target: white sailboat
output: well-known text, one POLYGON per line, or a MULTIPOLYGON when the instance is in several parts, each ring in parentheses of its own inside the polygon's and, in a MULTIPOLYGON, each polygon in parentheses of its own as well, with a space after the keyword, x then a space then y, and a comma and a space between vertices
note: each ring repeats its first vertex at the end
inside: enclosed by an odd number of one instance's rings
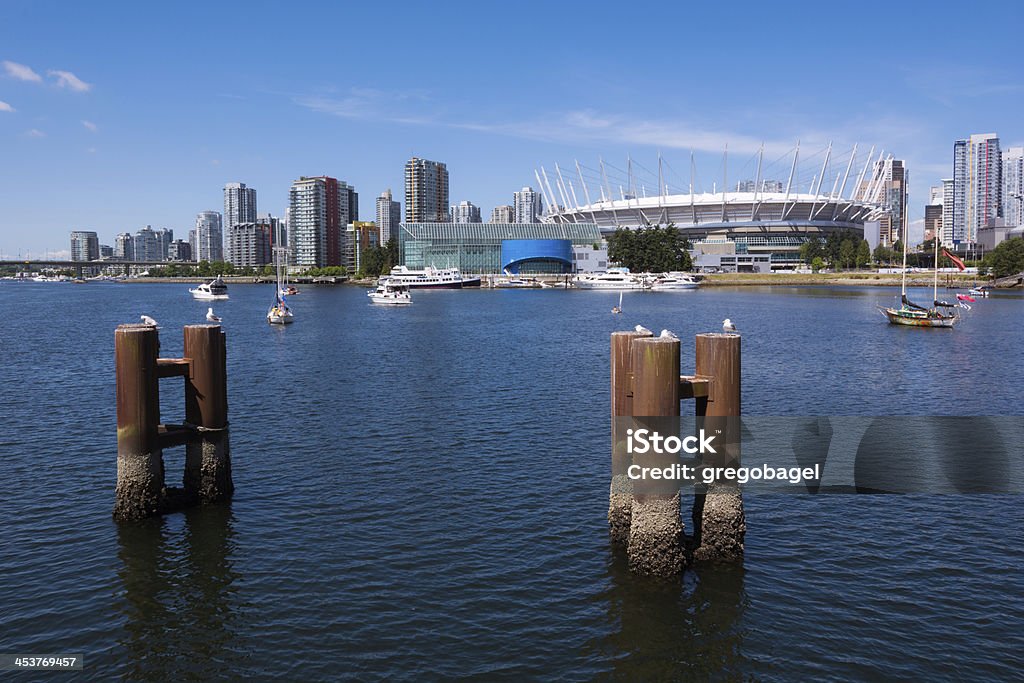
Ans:
POLYGON ((282 274, 283 262, 286 257, 287 249, 282 247, 275 247, 274 250, 276 266, 276 275, 275 302, 269 309, 267 313, 267 321, 271 324, 290 324, 294 322, 294 315, 287 303, 285 295, 282 292, 282 274))
POLYGON ((622 290, 620 292, 619 301, 617 306, 613 307, 611 312, 614 314, 618 314, 622 312, 623 294, 622 290))

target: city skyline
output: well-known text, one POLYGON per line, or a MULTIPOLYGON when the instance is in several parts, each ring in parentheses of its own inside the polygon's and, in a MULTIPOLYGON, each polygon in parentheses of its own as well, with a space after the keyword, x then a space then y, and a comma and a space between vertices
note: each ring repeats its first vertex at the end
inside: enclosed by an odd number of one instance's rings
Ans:
MULTIPOLYGON (((953 175, 953 142, 979 132, 996 132, 1004 149, 1024 145, 1024 131, 1015 115, 1024 100, 1024 83, 1016 69, 1008 68, 1001 41, 980 45, 953 58, 930 35, 940 34, 949 18, 903 6, 886 6, 886 22, 862 31, 850 50, 822 50, 812 59, 797 59, 779 32, 807 33, 824 24, 843 30, 842 8, 776 11, 769 8, 722 9, 655 5, 615 16, 620 35, 647 35, 652 13, 688 35, 685 51, 670 41, 644 39, 642 51, 603 48, 589 37, 606 30, 611 18, 586 6, 537 7, 547 20, 518 50, 497 50, 485 34, 438 42, 430 62, 407 58, 426 28, 447 26, 457 20, 482 26, 495 23, 499 9, 456 3, 441 8, 412 6, 392 17, 394 44, 410 46, 367 59, 357 44, 326 40, 331 20, 311 27, 301 41, 288 30, 301 20, 285 7, 263 8, 240 17, 235 8, 186 5, 160 18, 161 31, 143 30, 156 18, 148 8, 59 6, 48 3, 13 3, 4 8, 0 31, 0 250, 7 256, 67 252, 69 231, 97 231, 105 245, 116 235, 153 224, 186 235, 198 212, 223 206, 223 185, 238 181, 258 189, 260 209, 283 217, 292 181, 301 176, 343 177, 363 193, 362 214, 373 215, 375 198, 386 189, 403 187, 403 164, 412 156, 443 161, 450 172, 450 197, 473 202, 486 217, 524 185, 535 186, 533 169, 552 161, 602 158, 623 167, 628 154, 650 167, 659 151, 679 169, 688 169, 690 148, 696 151, 698 170, 708 181, 721 175, 722 153, 728 143, 730 185, 754 176, 741 173, 763 141, 767 155, 781 156, 794 145, 876 145, 908 163, 912 236, 919 235, 929 189, 953 175), (241 21, 253 35, 271 31, 280 48, 265 56, 216 38, 223 26, 241 21), (526 103, 509 102, 506 89, 526 74, 537 94, 526 103), (184 32, 211 47, 200 55, 185 55, 174 37, 184 32), (883 48, 899 43, 898 54, 883 48), (529 56, 544 47, 543 59, 529 56), (695 23, 708 30, 686 31, 695 23)), ((1009 3, 991 3, 977 10, 1001 18, 997 26, 1019 26, 1023 10, 1009 3)), ((323 8, 327 16, 343 13, 352 26, 373 27, 377 17, 370 8, 323 8)))

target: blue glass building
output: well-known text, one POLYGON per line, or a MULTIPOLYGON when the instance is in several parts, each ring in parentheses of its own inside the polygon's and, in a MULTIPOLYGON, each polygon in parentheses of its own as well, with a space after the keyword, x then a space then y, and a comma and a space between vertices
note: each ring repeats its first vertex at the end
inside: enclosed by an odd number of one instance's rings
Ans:
POLYGON ((438 268, 459 268, 463 273, 482 274, 499 274, 506 270, 515 274, 560 274, 573 272, 573 247, 598 245, 602 240, 600 229, 593 223, 406 223, 401 225, 398 236, 401 263, 412 269, 421 269, 427 266, 438 268))

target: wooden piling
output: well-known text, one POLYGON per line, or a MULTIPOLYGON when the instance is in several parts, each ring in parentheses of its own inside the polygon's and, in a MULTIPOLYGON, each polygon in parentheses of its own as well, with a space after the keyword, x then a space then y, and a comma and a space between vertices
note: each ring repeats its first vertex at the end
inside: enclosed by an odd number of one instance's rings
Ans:
POLYGON ((608 521, 611 540, 615 543, 626 544, 629 538, 632 498, 632 484, 626 473, 631 460, 627 450, 622 417, 633 415, 633 399, 631 357, 633 340, 652 336, 651 332, 624 331, 611 333, 611 382, 612 456, 611 463, 612 475, 609 498, 608 521))
POLYGON ((199 503, 206 504, 229 498, 233 492, 228 427, 226 352, 225 336, 220 325, 189 325, 184 328, 184 356, 191 362, 191 371, 185 382, 185 418, 188 425, 198 430, 200 436, 186 444, 185 489, 188 494, 197 497, 199 503))
MULTIPOLYGON (((633 499, 631 509, 628 555, 630 568, 636 573, 660 576, 680 575, 685 566, 683 543, 683 527, 680 515, 680 490, 678 481, 667 480, 638 479, 633 481, 633 499)), ((631 346, 631 363, 633 374, 633 412, 635 428, 646 428, 663 433, 670 429, 673 435, 678 428, 680 389, 680 343, 677 338, 633 338, 631 346)), ((634 455, 633 463, 642 467, 663 467, 675 463, 676 457, 665 454, 634 455)))
POLYGON ((158 331, 153 325, 120 325, 115 332, 117 438, 118 448, 116 497, 113 515, 117 520, 136 520, 159 514, 163 503, 164 475, 162 452, 158 439, 159 425, 159 394, 157 360, 159 352, 158 331))
MULTIPOLYGON (((739 466, 740 462, 741 426, 741 337, 735 334, 712 333, 696 335, 696 376, 709 378, 708 396, 696 398, 696 412, 699 424, 707 433, 716 434, 716 442, 724 445, 715 456, 708 454, 703 461, 704 466, 717 467, 739 466)), ((745 519, 740 488, 733 482, 716 481, 706 488, 700 487, 695 497, 693 514, 695 547, 694 558, 701 561, 730 562, 741 561, 744 553, 745 519)))

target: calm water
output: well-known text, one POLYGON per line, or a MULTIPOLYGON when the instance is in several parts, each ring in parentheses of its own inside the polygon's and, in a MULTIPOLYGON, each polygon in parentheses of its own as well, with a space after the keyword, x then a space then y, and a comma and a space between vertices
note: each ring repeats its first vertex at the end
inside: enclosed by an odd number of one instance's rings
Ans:
MULTIPOLYGON (((478 678, 488 680, 897 678, 986 680, 1018 677, 1024 662, 1024 507, 1019 496, 749 496, 747 556, 743 569, 690 571, 680 585, 633 578, 607 541, 609 332, 638 324, 675 330, 683 340, 683 371, 692 367, 693 335, 732 317, 744 334, 744 410, 761 415, 953 414, 1024 415, 1024 297, 1007 294, 977 303, 962 328, 949 332, 887 326, 874 305, 892 300, 891 289, 723 289, 625 295, 623 316, 609 315, 618 293, 549 291, 418 292, 410 310, 372 308, 359 288, 308 288, 293 300, 298 322, 286 330, 265 325, 271 286, 232 286, 230 301, 216 304, 227 331, 235 498, 232 503, 133 525, 117 525, 110 520, 116 471, 113 329, 145 312, 161 322, 163 356, 181 355, 181 325, 201 321, 207 304, 192 301, 183 285, 0 284, 0 296, 18 311, 0 334, 0 409, 7 422, 0 441, 0 652, 84 652, 86 678, 141 680, 286 677, 293 680, 478 678)), ((182 412, 180 380, 163 380, 164 420, 177 421, 182 412)), ((184 453, 165 451, 169 484, 178 477, 184 453)))

